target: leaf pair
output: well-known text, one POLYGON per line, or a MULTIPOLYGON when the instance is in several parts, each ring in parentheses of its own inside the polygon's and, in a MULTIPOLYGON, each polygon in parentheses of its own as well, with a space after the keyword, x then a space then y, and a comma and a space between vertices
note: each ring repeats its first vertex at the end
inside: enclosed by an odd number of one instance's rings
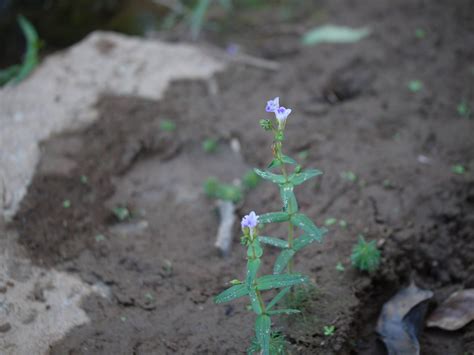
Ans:
MULTIPOLYGON (((308 280, 306 276, 299 274, 282 274, 280 275, 265 275, 254 280, 254 289, 261 291, 279 288, 284 288, 308 282, 308 280)), ((248 295, 250 296, 249 288, 246 283, 232 286, 221 293, 214 298, 215 303, 220 304, 248 295)))
POLYGON ((264 179, 280 185, 283 184, 290 184, 294 186, 299 185, 312 178, 322 174, 322 172, 316 169, 310 169, 299 172, 296 172, 287 177, 283 176, 285 175, 276 174, 266 170, 254 169, 255 173, 264 179))

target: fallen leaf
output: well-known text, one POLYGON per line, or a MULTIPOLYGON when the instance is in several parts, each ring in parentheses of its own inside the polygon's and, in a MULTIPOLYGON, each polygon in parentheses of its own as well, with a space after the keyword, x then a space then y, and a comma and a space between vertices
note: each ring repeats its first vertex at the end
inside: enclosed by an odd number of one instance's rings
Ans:
POLYGON ((370 29, 365 27, 359 29, 355 29, 348 27, 329 25, 317 27, 309 31, 303 36, 302 41, 303 45, 315 45, 321 43, 349 43, 356 42, 362 39, 370 34, 370 29))
POLYGON ((436 308, 427 320, 427 327, 437 327, 442 329, 451 331, 460 329, 466 325, 474 319, 474 289, 468 289, 452 293, 442 304, 441 304, 436 308))
POLYGON ((420 352, 420 346, 417 338, 426 309, 422 303, 433 296, 432 291, 419 289, 413 282, 409 287, 401 290, 386 303, 384 304, 376 326, 376 331, 380 336, 387 348, 389 355, 418 355, 420 352))

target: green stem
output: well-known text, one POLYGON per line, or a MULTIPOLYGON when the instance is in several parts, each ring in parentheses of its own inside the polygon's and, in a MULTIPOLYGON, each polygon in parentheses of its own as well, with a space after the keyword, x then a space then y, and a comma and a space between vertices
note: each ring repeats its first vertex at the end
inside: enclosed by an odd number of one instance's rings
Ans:
MULTIPOLYGON (((288 221, 288 245, 291 250, 293 246, 294 234, 294 228, 290 221, 289 223, 288 221)), ((289 274, 293 273, 293 258, 289 261, 288 266, 288 274, 289 274)))
MULTIPOLYGON (((256 287, 255 289, 257 298, 259 302, 260 306, 262 310, 262 314, 264 314, 266 311, 265 303, 264 303, 260 290, 259 291, 256 287)), ((257 259, 259 257, 257 257, 254 245, 252 243, 251 249, 252 247, 252 257, 253 259, 257 259)))

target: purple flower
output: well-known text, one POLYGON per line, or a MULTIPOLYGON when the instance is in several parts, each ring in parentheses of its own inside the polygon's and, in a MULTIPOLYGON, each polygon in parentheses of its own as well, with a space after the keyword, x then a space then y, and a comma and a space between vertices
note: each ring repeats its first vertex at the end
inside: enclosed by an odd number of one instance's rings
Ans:
POLYGON ((288 109, 282 106, 275 110, 276 119, 277 118, 280 123, 284 123, 287 118, 292 111, 291 109, 288 109))
POLYGON ((259 217, 254 211, 251 211, 250 213, 242 218, 241 225, 242 229, 247 228, 249 228, 251 231, 258 225, 258 221, 259 217))
POLYGON ((269 100, 267 103, 266 108, 266 112, 276 112, 279 106, 279 97, 277 97, 272 100, 269 100))

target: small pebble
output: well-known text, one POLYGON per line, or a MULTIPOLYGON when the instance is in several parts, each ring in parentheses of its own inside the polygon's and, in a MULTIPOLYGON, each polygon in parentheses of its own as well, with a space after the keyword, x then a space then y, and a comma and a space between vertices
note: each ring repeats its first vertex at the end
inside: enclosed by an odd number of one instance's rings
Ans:
POLYGON ((0 326, 0 333, 4 333, 8 332, 11 328, 11 327, 10 323, 6 322, 8 323, 5 323, 1 325, 0 326))

